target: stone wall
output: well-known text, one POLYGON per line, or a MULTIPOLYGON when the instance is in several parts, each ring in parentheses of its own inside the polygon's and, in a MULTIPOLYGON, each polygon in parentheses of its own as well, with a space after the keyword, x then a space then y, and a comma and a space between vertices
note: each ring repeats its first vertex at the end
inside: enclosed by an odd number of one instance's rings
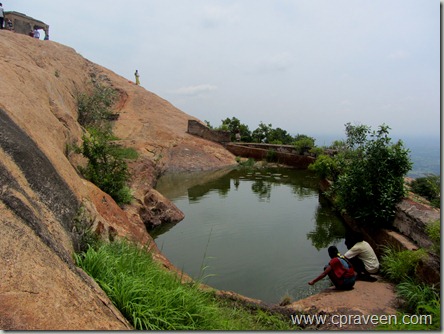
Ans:
POLYGON ((188 128, 187 132, 194 135, 204 138, 204 139, 220 143, 227 143, 231 141, 231 136, 230 132, 224 131, 213 130, 199 122, 194 120, 188 120, 188 128))
POLYGON ((259 149, 266 150, 274 150, 279 153, 282 153, 295 154, 299 155, 299 153, 293 145, 281 145, 275 144, 255 143, 236 143, 236 145, 241 145, 246 147, 259 149))
POLYGON ((256 160, 265 160, 270 151, 275 151, 277 162, 283 164, 301 169, 307 169, 309 164, 314 163, 315 158, 309 156, 297 154, 295 149, 290 145, 257 144, 245 143, 229 143, 225 146, 230 152, 237 156, 252 158, 256 160))
POLYGON ((225 146, 228 151, 237 156, 256 159, 254 160, 265 160, 270 151, 274 151, 276 156, 276 162, 301 169, 307 169, 309 165, 315 161, 315 158, 307 155, 298 154, 297 150, 291 145, 280 145, 256 143, 231 143, 231 133, 227 131, 223 131, 213 130, 195 120, 188 120, 188 133, 204 138, 204 139, 220 143, 225 146))
POLYGON ((49 25, 48 25, 41 21, 33 18, 21 13, 13 11, 8 11, 10 12, 5 12, 5 25, 8 19, 12 20, 14 32, 27 35, 35 28, 43 30, 45 33, 45 38, 49 40, 49 25))

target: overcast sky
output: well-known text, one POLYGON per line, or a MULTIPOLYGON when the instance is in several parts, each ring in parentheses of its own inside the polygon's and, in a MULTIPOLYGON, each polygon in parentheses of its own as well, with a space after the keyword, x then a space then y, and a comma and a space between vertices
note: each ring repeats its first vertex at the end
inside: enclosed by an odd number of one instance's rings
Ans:
POLYGON ((21 12, 50 24, 50 39, 69 46, 86 58, 105 67, 130 80, 134 80, 134 71, 138 68, 142 86, 170 102, 183 111, 215 126, 221 125, 221 119, 236 117, 254 131, 261 121, 286 130, 292 134, 344 136, 344 123, 366 124, 375 129, 383 123, 389 125, 393 136, 440 135, 440 2, 436 0, 168 0, 128 0, 120 2, 107 0, 56 1, 52 0, 2 0, 4 9, 21 12))

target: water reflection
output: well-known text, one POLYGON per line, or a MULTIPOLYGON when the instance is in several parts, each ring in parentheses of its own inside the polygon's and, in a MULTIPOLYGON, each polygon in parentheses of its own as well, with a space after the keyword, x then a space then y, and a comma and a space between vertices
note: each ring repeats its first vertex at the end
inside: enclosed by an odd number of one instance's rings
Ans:
POLYGON ((157 189, 175 203, 185 214, 185 220, 176 225, 167 224, 151 231, 156 243, 175 266, 182 269, 194 278, 202 276, 202 262, 209 266, 209 273, 214 275, 206 283, 216 288, 235 291, 244 295, 273 303, 278 302, 285 295, 289 295, 295 299, 300 298, 318 291, 328 285, 328 281, 318 285, 316 290, 308 286, 307 282, 318 274, 329 259, 325 248, 336 243, 341 252, 342 238, 346 234, 341 221, 331 210, 328 204, 320 200, 318 190, 319 179, 311 172, 289 169, 275 168, 255 170, 235 169, 200 173, 167 175, 159 180, 157 189))
POLYGON ((318 250, 325 248, 327 248, 331 245, 335 245, 339 243, 345 236, 346 232, 346 228, 344 224, 337 220, 332 220, 331 217, 335 214, 332 209, 327 200, 320 194, 319 200, 320 204, 316 212, 315 225, 315 229, 307 234, 307 238, 310 239, 314 247, 318 250))
MULTIPOLYGON (((270 201, 272 190, 274 185, 288 185, 293 189, 293 193, 300 199, 309 196, 313 195, 316 191, 318 179, 312 174, 307 174, 304 178, 300 178, 296 180, 290 176, 298 172, 285 169, 276 169, 272 171, 268 169, 257 170, 240 168, 229 171, 225 170, 225 173, 221 173, 215 174, 214 172, 206 174, 203 176, 198 176, 198 184, 186 189, 190 201, 198 201, 207 194, 212 191, 216 190, 222 197, 227 195, 231 188, 231 180, 233 180, 233 185, 235 190, 239 190, 239 187, 242 181, 251 181, 251 191, 256 194, 260 200, 270 201)), ((172 180, 167 181, 162 179, 162 184, 157 188, 163 188, 165 182, 172 182, 172 180)), ((180 179, 184 174, 172 176, 180 179)), ((182 183, 177 185, 179 188, 184 185, 182 183)), ((195 179, 192 177, 189 179, 195 179)))

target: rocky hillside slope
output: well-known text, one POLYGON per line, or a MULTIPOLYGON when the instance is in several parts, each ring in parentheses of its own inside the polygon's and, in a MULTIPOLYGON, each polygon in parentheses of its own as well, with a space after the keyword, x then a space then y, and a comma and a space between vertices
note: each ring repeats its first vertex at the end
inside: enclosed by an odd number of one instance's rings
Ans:
POLYGON ((152 188, 158 176, 165 171, 184 170, 205 170, 235 164, 234 156, 219 145, 190 135, 186 133, 188 119, 196 119, 179 110, 165 100, 106 69, 85 59, 72 49, 52 41, 43 41, 2 30, 0 34, 0 281, 0 330, 82 330, 130 329, 129 325, 96 284, 73 263, 73 253, 79 232, 78 221, 87 222, 104 237, 111 239, 119 235, 153 247, 146 226, 166 221, 182 219, 182 213, 152 188), (135 199, 131 205, 121 208, 106 194, 79 175, 76 168, 80 158, 67 148, 80 142, 84 131, 77 121, 76 97, 78 93, 87 90, 92 79, 113 86, 119 93, 120 99, 116 110, 120 115, 114 126, 114 131, 124 144, 136 149, 141 156, 130 165, 133 176, 132 183, 135 199))

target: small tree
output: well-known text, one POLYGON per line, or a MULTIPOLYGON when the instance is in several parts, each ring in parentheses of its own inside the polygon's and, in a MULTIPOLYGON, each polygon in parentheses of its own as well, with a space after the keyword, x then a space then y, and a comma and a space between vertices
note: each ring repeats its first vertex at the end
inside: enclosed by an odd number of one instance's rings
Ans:
POLYGON ((299 134, 295 136, 295 138, 293 144, 296 150, 297 150, 299 154, 302 154, 311 150, 315 145, 315 139, 306 135, 300 134, 299 134))
POLYGON ((337 164, 338 164, 336 159, 328 155, 324 154, 320 154, 317 158, 315 162, 309 165, 308 169, 314 171, 320 178, 324 179, 328 179, 332 181, 337 179, 338 175, 338 168, 337 164))
POLYGON ((440 175, 428 174, 427 176, 418 178, 412 181, 410 185, 413 192, 419 195, 424 197, 431 202, 432 206, 439 208, 440 206, 440 175))
POLYGON ((404 183, 404 177, 410 169, 412 164, 409 158, 409 151, 403 147, 402 141, 393 144, 388 136, 390 127, 381 124, 378 131, 372 133, 370 127, 363 125, 354 126, 347 122, 346 127, 347 140, 332 161, 325 159, 319 169, 326 175, 334 176, 332 191, 335 198, 335 203, 340 210, 344 211, 359 222, 366 225, 376 225, 380 226, 390 224, 392 221, 396 210, 395 205, 405 196, 404 183))
POLYGON ((222 129, 226 131, 230 131, 231 135, 231 140, 234 141, 236 140, 235 136, 237 132, 239 132, 241 136, 241 141, 246 142, 250 142, 251 140, 251 134, 249 129, 247 125, 241 123, 240 120, 235 117, 230 118, 226 118, 225 120, 222 120, 222 124, 220 128, 218 129, 222 129))
POLYGON ((279 128, 274 129, 270 129, 267 140, 268 143, 273 144, 282 144, 286 145, 291 143, 293 141, 293 137, 285 130, 282 129, 278 127, 279 128))
POLYGON ((83 126, 87 128, 92 127, 99 129, 110 131, 110 126, 109 121, 114 115, 112 108, 118 97, 117 91, 113 88, 96 83, 93 86, 93 91, 91 94, 85 93, 79 93, 77 97, 78 111, 78 122, 83 126))
POLYGON ((112 135, 108 132, 102 132, 95 129, 90 129, 90 133, 83 136, 83 142, 80 151, 89 161, 86 167, 80 167, 80 171, 86 179, 92 182, 112 197, 118 203, 126 204, 130 202, 132 198, 130 190, 127 185, 130 177, 127 164, 124 159, 124 155, 122 155, 122 147, 112 143, 112 135))
POLYGON ((334 187, 337 192, 342 208, 364 224, 371 224, 382 225, 391 223, 395 213, 395 205, 405 196, 404 183, 404 177, 411 168, 412 164, 409 158, 409 151, 403 147, 403 143, 399 141, 394 145, 388 136, 390 127, 384 125, 380 126, 378 131, 370 133, 370 127, 364 131, 362 127, 354 128, 347 123, 347 132, 350 138, 350 134, 356 134, 354 130, 358 130, 357 136, 353 142, 354 151, 353 158, 349 160, 344 173, 340 175, 334 187), (370 139, 364 137, 364 132, 370 135, 370 139))
POLYGON ((252 138, 253 142, 262 143, 267 143, 268 141, 269 134, 272 129, 272 124, 265 124, 261 121, 258 127, 258 128, 253 131, 251 137, 252 135, 252 138))

